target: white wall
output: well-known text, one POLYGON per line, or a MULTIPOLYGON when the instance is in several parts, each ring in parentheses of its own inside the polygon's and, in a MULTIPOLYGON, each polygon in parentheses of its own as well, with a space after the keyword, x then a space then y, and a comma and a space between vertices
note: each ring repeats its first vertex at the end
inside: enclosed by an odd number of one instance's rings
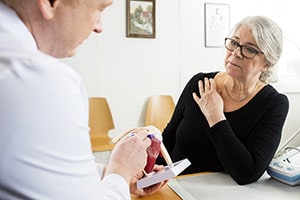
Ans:
MULTIPOLYGON (((210 2, 230 4, 230 27, 245 16, 259 14, 266 15, 278 22, 283 29, 286 37, 300 46, 300 29, 293 24, 300 14, 297 10, 297 1, 285 1, 271 4, 267 1, 256 0, 248 1, 225 0, 213 1, 191 0, 156 0, 156 39, 126 38, 125 12, 126 8, 126 1, 115 0, 113 5, 105 10, 103 16, 104 32, 100 35, 93 34, 78 50, 78 54, 72 58, 64 59, 64 61, 74 67, 82 76, 87 86, 89 96, 103 96, 107 97, 112 110, 116 128, 122 131, 137 126, 142 126, 144 121, 145 105, 148 96, 156 94, 171 94, 176 101, 183 87, 191 76, 200 71, 207 71, 222 70, 224 48, 204 48, 204 3, 210 2)), ((299 115, 297 112, 300 108, 299 101, 300 95, 295 93, 288 93, 291 105, 290 112, 284 130, 283 140, 298 128, 299 115)), ((300 85, 293 86, 287 85, 293 88, 292 92, 300 92, 300 85)), ((298 65, 300 60, 292 61, 292 65, 298 65)), ((284 88, 278 86, 281 92, 289 92, 284 88)), ((299 54, 300 50, 296 48, 295 52, 299 54)))
POLYGON ((114 4, 104 12, 103 20, 104 32, 100 35, 93 34, 79 50, 78 55, 74 58, 64 60, 77 69, 84 79, 87 85, 88 92, 90 96, 103 96, 107 98, 111 107, 116 127, 122 130, 143 125, 145 105, 148 96, 155 94, 166 93, 176 97, 179 91, 179 44, 178 4, 173 0, 157 1, 156 4, 156 39, 126 38, 125 10, 125 5, 126 1, 119 1, 115 0, 114 4))

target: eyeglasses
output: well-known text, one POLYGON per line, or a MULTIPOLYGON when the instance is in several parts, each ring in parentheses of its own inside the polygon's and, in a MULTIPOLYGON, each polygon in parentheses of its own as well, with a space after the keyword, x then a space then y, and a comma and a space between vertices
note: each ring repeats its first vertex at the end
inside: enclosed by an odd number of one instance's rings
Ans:
POLYGON ((259 51, 252 47, 248 45, 240 45, 238 42, 233 39, 229 38, 225 38, 225 46, 227 50, 232 51, 236 50, 239 46, 240 50, 240 52, 242 56, 248 59, 252 59, 254 57, 258 54, 261 53, 263 54, 263 52, 259 51))

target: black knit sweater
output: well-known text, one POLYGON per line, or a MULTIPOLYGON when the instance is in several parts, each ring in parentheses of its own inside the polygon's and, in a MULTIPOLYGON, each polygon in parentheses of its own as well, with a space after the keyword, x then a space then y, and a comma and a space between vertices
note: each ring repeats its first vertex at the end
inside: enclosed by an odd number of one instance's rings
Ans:
MULTIPOLYGON (((225 113, 226 120, 219 122, 209 129, 208 122, 193 99, 192 94, 194 92, 198 93, 198 80, 203 80, 205 77, 212 78, 219 72, 211 73, 200 73, 194 76, 188 83, 184 89, 179 99, 172 117, 169 123, 163 132, 163 141, 174 162, 182 159, 187 158, 191 161, 192 165, 185 170, 182 174, 193 173, 207 171, 226 171, 239 184, 247 184, 255 181, 261 177, 271 160, 279 144, 281 137, 282 128, 288 112, 289 107, 289 103, 286 96, 277 92, 271 85, 267 85, 243 107, 235 111, 225 113)), ((162 164, 162 160, 158 159, 157 163, 162 164)))

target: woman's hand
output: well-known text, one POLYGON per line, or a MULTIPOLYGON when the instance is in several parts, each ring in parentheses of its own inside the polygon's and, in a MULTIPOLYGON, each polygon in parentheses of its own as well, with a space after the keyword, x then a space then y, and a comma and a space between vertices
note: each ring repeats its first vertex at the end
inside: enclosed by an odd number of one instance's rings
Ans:
POLYGON ((204 83, 200 80, 199 79, 198 85, 200 97, 199 98, 195 92, 193 93, 193 97, 195 101, 198 105, 208 122, 210 127, 211 127, 220 121, 224 120, 225 118, 223 111, 224 107, 223 99, 222 98, 218 92, 217 89, 214 79, 212 79, 204 78, 204 83))
MULTIPOLYGON (((168 181, 169 180, 163 181, 161 182, 151 186, 145 188, 139 189, 137 189, 137 184, 136 184, 138 180, 140 180, 144 176, 143 172, 141 172, 135 175, 131 180, 130 187, 130 191, 131 193, 139 196, 143 196, 150 195, 160 190, 168 181)), ((163 169, 163 166, 161 165, 155 165, 153 171, 158 171, 163 169)))

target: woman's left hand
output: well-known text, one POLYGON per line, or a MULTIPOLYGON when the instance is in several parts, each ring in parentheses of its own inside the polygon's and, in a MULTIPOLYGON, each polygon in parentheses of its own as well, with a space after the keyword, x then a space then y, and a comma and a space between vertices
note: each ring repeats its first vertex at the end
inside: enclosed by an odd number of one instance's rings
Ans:
POLYGON ((199 98, 195 92, 193 93, 193 97, 195 101, 205 116, 208 122, 210 127, 211 127, 220 121, 224 120, 225 118, 223 111, 224 107, 224 103, 222 98, 218 92, 217 89, 214 79, 212 79, 204 78, 204 83, 200 80, 198 81, 198 85, 200 97, 199 98))

